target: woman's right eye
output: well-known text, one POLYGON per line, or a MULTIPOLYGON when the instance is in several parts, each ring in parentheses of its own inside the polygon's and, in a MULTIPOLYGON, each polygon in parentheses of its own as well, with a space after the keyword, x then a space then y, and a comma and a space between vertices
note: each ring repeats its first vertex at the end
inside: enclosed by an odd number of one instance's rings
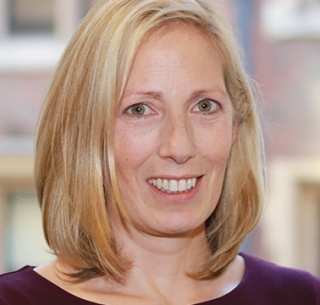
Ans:
POLYGON ((151 109, 146 105, 142 103, 138 103, 138 104, 133 105, 127 108, 126 113, 128 113, 135 116, 139 116, 146 115, 151 113, 151 109))

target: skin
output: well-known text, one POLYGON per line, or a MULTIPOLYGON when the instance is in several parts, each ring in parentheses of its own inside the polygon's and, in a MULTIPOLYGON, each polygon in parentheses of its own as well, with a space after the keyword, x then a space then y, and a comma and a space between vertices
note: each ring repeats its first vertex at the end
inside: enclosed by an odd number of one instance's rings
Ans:
POLYGON ((118 284, 107 278, 98 278, 76 284, 69 284, 57 276, 57 269, 67 269, 60 259, 54 262, 36 269, 38 273, 74 295, 101 304, 171 304, 180 305, 193 304, 223 296, 235 288, 241 280, 244 272, 244 260, 238 255, 221 275, 211 280, 201 281, 189 277, 186 273, 195 271, 202 266, 208 254, 205 232, 205 222, 215 209, 221 193, 227 162, 232 145, 236 137, 237 125, 234 121, 232 105, 227 95, 224 81, 221 55, 214 45, 202 32, 187 25, 175 25, 168 28, 162 28, 151 34, 138 51, 122 98, 117 110, 115 121, 115 154, 118 182, 124 206, 131 221, 124 221, 114 216, 112 225, 116 236, 116 240, 123 253, 132 259, 133 264, 124 284, 118 284), (198 178, 195 187, 184 193, 170 193, 164 192, 150 184, 148 180, 157 178, 178 180, 192 178, 198 178))
POLYGON ((236 135, 236 127, 233 121, 233 111, 231 103, 226 92, 220 55, 208 39, 196 29, 180 27, 179 30, 162 29, 151 36, 143 45, 137 55, 122 99, 117 112, 115 130, 115 155, 118 181, 123 202, 135 230, 148 234, 163 236, 188 234, 199 227, 203 227, 205 221, 215 208, 220 196, 227 162, 232 144, 236 135), (198 177, 197 186, 188 193, 170 194, 159 191, 148 183, 149 178, 180 179, 198 177), (212 109, 208 111, 201 111, 201 102, 212 109), (144 108, 144 114, 137 114, 137 107, 144 108))

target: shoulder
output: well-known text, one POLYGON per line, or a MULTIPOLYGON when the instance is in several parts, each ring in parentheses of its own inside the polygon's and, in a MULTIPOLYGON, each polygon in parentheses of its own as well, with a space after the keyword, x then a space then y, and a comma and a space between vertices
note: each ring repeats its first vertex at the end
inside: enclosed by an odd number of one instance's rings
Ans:
POLYGON ((278 266, 274 264, 251 256, 247 254, 240 254, 244 257, 246 266, 245 278, 253 290, 257 292, 272 294, 269 296, 280 300, 292 300, 293 304, 320 304, 320 279, 305 271, 282 267, 278 266))
POLYGON ((87 305, 96 304, 77 297, 67 292, 35 271, 34 267, 26 266, 18 270, 1 275, 0 276, 0 305, 34 305, 45 304, 47 305, 68 304, 87 305))
POLYGON ((25 284, 32 273, 34 268, 30 266, 26 266, 16 271, 11 272, 3 274, 0 275, 0 291, 3 291, 4 288, 10 288, 10 287, 14 288, 18 286, 20 285, 18 284, 25 284))
POLYGON ((34 294, 36 291, 36 284, 33 278, 33 268, 29 266, 25 266, 19 270, 0 275, 0 304, 18 304, 25 300, 25 295, 28 290, 28 297, 33 290, 32 288, 34 285, 34 294))
POLYGON ((18 270, 0 275, 0 305, 5 305, 9 304, 22 305, 55 304, 62 304, 65 299, 65 296, 62 290, 44 278, 34 271, 34 267, 26 266, 18 270))

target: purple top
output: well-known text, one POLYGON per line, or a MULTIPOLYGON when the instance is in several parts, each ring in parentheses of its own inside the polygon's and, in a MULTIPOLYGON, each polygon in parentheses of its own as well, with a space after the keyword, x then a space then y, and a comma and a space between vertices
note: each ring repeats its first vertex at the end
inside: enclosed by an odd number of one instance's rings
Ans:
MULTIPOLYGON (((196 304, 199 305, 248 305, 252 304, 257 305, 320 305, 320 279, 313 276, 307 272, 303 271, 280 267, 253 257, 247 254, 241 253, 245 260, 245 273, 243 278, 239 285, 231 292, 219 298, 196 304)), ((37 305, 41 304, 52 305, 62 304, 87 305, 98 305, 98 304, 81 299, 65 291, 33 271, 33 267, 26 266, 17 271, 5 274, 0 276, 0 305, 37 305)))

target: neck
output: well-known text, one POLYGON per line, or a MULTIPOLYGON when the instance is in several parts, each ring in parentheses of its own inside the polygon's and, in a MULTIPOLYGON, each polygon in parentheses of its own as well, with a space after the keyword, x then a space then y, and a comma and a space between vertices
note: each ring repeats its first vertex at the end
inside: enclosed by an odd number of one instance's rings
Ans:
POLYGON ((136 230, 129 225, 126 225, 124 233, 121 229, 113 231, 117 232, 117 239, 122 253, 132 260, 132 267, 126 278, 126 282, 121 286, 120 291, 126 295, 134 295, 138 292, 143 292, 143 296, 146 297, 146 304, 154 303, 152 304, 189 304, 211 299, 215 296, 221 296, 225 288, 220 282, 220 279, 204 281, 194 279, 190 275, 194 274, 202 268, 209 252, 206 236, 205 225, 201 226, 190 232, 178 235, 162 235, 148 234, 142 231, 136 230))
MULTIPOLYGON (((195 272, 202 267, 208 252, 204 225, 191 232, 173 236, 157 236, 134 230, 130 226, 125 229, 116 227, 116 239, 119 244, 122 253, 132 260, 132 268, 127 274, 125 283, 118 283, 106 277, 95 278, 83 283, 72 285, 63 281, 60 277, 52 276, 51 281, 77 296, 96 303, 133 304, 164 304, 168 305, 175 304, 193 304, 198 303, 219 297, 233 290, 240 283, 244 270, 244 264, 242 259, 237 258, 227 269, 224 273, 212 280, 202 281, 194 279, 186 274, 195 272)), ((45 275, 41 270, 40 274, 45 275)))
POLYGON ((206 259, 206 256, 209 250, 206 239, 205 225, 203 225, 190 232, 180 234, 170 235, 150 234, 142 231, 136 230, 130 225, 123 226, 124 230, 118 230, 117 239, 122 253, 132 260, 133 264, 131 274, 138 273, 140 278, 145 274, 150 278, 151 276, 155 278, 173 279, 177 277, 187 277, 188 273, 193 273, 199 270, 203 265, 206 259))

